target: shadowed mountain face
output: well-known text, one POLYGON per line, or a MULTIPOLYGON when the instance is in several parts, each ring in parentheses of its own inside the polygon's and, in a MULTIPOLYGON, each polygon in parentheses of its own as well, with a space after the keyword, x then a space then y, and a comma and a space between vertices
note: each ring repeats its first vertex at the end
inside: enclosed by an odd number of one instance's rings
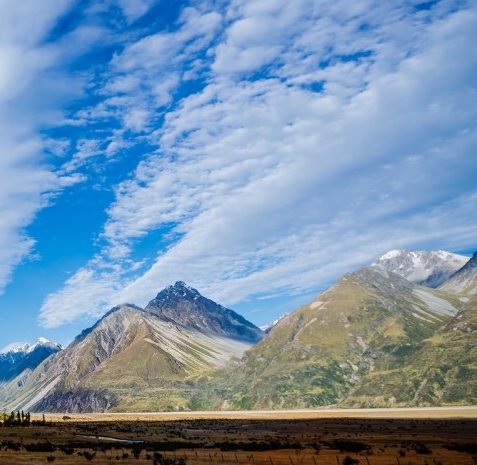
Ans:
POLYGON ((442 285, 440 289, 447 291, 467 295, 473 295, 477 294, 477 252, 475 252, 470 260, 459 270, 452 275, 449 280, 442 285))
POLYGON ((153 314, 166 321, 171 321, 189 328, 194 328, 203 331, 210 331, 214 333, 251 342, 258 342, 263 336, 263 332, 254 325, 236 313, 204 297, 196 290, 179 281, 160 292, 145 308, 146 312, 153 314))

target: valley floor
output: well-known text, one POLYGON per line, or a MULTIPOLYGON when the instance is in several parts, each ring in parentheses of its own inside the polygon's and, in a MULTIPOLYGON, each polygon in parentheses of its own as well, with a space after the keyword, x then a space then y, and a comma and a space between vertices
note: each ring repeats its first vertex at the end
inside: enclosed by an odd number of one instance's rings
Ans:
POLYGON ((23 427, 0 427, 0 464, 73 464, 90 462, 96 464, 164 464, 169 465, 202 464, 303 465, 350 465, 354 464, 375 465, 474 465, 477 461, 477 408, 455 408, 451 409, 353 410, 290 411, 274 412, 222 412, 172 413, 46 416, 46 424, 23 427))
MULTIPOLYGON (((460 406, 456 407, 400 408, 339 409, 314 409, 292 410, 265 410, 243 411, 212 411, 180 412, 152 412, 130 413, 105 413, 83 414, 67 414, 73 421, 119 421, 123 420, 158 421, 192 419, 245 419, 249 418, 258 419, 292 419, 347 418, 434 418, 438 419, 451 418, 477 418, 477 406, 460 406)), ((47 418, 56 421, 63 419, 64 414, 47 413, 47 418)))

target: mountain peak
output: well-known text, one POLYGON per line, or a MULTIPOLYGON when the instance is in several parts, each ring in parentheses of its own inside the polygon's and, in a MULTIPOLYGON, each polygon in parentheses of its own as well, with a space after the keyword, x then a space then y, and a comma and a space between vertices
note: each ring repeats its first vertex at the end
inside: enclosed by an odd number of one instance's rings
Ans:
POLYGON ((13 343, 4 348, 0 353, 0 381, 6 381, 13 378, 28 368, 32 370, 42 362, 45 358, 54 353, 62 350, 62 346, 45 338, 41 337, 34 344, 24 343, 13 343))
POLYGON ((32 344, 15 342, 10 344, 1 350, 0 354, 15 353, 22 353, 27 354, 32 352, 36 349, 40 347, 46 347, 62 349, 61 345, 53 342, 43 337, 39 337, 36 342, 32 344))
POLYGON ((172 286, 170 286, 164 290, 168 293, 172 295, 184 298, 194 298, 200 296, 200 293, 195 289, 188 285, 182 281, 178 281, 172 286))
POLYGON ((467 263, 468 257, 443 251, 408 251, 404 249, 395 249, 388 252, 373 262, 371 266, 382 270, 386 270, 398 274, 414 284, 419 284, 431 288, 435 288, 446 282, 449 278, 453 274, 467 263))
POLYGON ((212 332, 223 335, 256 342, 263 337, 263 332, 254 325, 241 316, 209 299, 202 296, 199 292, 182 281, 178 281, 173 285, 164 289, 146 306, 145 311, 153 314, 164 320, 174 322, 186 327, 212 332))

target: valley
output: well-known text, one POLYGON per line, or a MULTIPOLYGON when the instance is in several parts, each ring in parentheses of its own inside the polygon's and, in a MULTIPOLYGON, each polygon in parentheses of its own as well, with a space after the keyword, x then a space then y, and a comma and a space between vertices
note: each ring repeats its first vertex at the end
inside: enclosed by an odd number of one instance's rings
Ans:
POLYGON ((260 412, 197 412, 136 414, 46 415, 45 425, 0 428, 0 457, 2 465, 36 463, 76 464, 80 463, 111 464, 209 464, 216 463, 270 465, 320 465, 330 464, 347 465, 354 464, 377 465, 391 464, 406 465, 472 465, 477 457, 477 408, 454 408, 450 409, 391 409, 260 412))

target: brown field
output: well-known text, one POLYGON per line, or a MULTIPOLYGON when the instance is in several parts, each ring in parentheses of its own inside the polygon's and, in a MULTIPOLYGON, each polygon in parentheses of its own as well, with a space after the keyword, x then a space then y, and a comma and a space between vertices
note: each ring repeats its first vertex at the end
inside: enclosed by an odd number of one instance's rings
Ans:
POLYGON ((46 424, 24 427, 0 427, 0 465, 21 464, 76 464, 80 463, 105 464, 163 464, 170 465, 193 464, 312 465, 349 465, 353 464, 376 465, 477 465, 477 408, 456 409, 340 410, 264 412, 224 412, 69 415, 46 415, 46 424))

